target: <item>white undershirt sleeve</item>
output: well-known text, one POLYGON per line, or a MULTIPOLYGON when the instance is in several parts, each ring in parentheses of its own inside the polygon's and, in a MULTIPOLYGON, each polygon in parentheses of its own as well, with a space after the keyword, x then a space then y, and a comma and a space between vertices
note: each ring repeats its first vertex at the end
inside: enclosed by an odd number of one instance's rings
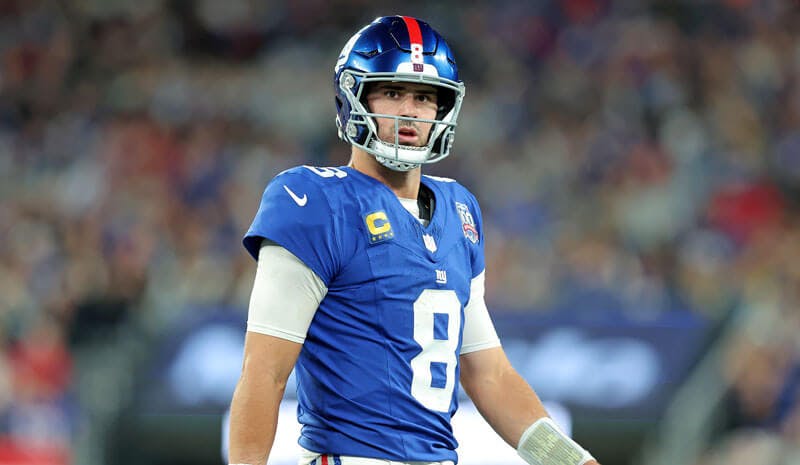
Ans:
POLYGON ((327 289, 323 282, 309 267, 283 247, 265 240, 260 249, 255 280, 252 290, 248 312, 247 330, 277 337, 300 343, 304 342, 308 328, 321 301, 327 293, 327 289))
POLYGON ((464 354, 477 351, 500 346, 501 345, 484 299, 485 289, 485 270, 472 279, 470 289, 470 299, 465 307, 464 318, 465 318, 462 345, 460 354, 464 354))

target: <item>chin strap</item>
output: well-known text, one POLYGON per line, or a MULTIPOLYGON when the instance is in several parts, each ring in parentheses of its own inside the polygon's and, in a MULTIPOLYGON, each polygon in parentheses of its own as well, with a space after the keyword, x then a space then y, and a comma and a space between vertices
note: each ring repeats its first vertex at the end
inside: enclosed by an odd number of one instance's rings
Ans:
POLYGON ((395 171, 399 171, 404 172, 412 170, 420 166, 420 164, 415 164, 405 163, 383 157, 379 155, 375 155, 376 159, 383 165, 395 171))
POLYGON ((430 147, 397 146, 393 144, 389 144, 375 138, 365 147, 366 151, 374 156, 380 163, 389 168, 396 171, 409 171, 422 165, 420 163, 416 163, 405 161, 400 161, 396 159, 400 154, 405 159, 420 160, 424 160, 430 152, 430 147))

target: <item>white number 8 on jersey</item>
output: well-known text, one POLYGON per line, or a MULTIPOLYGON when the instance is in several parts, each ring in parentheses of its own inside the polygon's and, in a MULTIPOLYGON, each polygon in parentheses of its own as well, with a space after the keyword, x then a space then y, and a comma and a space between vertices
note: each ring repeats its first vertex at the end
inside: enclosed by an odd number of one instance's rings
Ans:
POLYGON ((413 375, 411 389, 412 396, 429 409, 445 413, 449 410, 456 381, 455 374, 461 314, 461 305, 454 290, 425 289, 414 303, 414 339, 423 349, 410 363, 413 375))

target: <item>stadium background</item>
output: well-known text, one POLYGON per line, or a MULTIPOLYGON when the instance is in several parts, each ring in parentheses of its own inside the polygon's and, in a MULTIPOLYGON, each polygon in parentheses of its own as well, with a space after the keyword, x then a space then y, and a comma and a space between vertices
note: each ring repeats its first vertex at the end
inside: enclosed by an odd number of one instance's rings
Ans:
POLYGON ((553 0, 530 2, 406 2, 301 0, 289 2, 245 0, 2 0, 0 10, 0 464, 219 464, 220 422, 239 370, 245 313, 255 266, 239 244, 268 178, 296 164, 346 164, 349 147, 335 138, 331 74, 340 47, 356 29, 378 15, 399 13, 425 18, 449 39, 468 89, 452 156, 425 172, 457 178, 481 198, 487 230, 487 299, 513 362, 543 395, 567 409, 575 436, 607 465, 800 464, 800 204, 800 19, 796 2, 771 0, 669 1, 553 0))

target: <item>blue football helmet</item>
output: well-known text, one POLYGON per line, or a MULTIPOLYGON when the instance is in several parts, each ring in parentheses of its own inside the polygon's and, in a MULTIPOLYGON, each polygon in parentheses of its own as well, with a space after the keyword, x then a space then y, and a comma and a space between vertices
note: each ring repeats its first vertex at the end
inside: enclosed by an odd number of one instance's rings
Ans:
POLYGON ((464 84, 459 80, 456 63, 449 47, 444 38, 425 22, 407 16, 388 16, 378 18, 351 37, 342 49, 334 69, 335 100, 337 109, 336 121, 339 137, 373 155, 382 164, 396 171, 408 171, 421 165, 438 161, 449 155, 454 139, 454 133, 465 90, 464 84), (438 107, 436 120, 371 113, 367 107, 365 89, 371 83, 379 81, 406 82, 436 86, 438 107), (402 145, 398 142, 400 126, 402 120, 433 123, 426 145, 421 147, 402 145), (379 140, 376 117, 395 119, 395 143, 379 140))

